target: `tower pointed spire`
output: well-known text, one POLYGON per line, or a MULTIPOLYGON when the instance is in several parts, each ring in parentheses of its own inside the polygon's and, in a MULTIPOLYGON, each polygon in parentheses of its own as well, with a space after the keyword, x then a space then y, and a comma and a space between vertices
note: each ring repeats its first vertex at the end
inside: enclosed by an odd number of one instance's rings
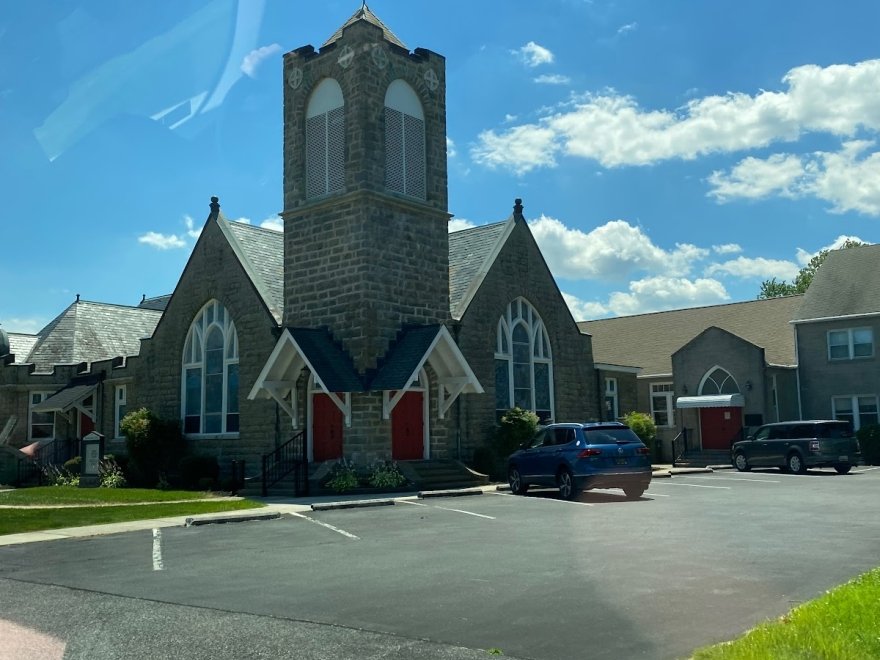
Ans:
POLYGON ((407 50, 409 50, 405 44, 371 11, 365 0, 362 0, 362 6, 320 47, 323 48, 338 41, 342 36, 344 30, 351 25, 359 21, 363 21, 380 28, 383 32, 383 36, 385 40, 407 50))

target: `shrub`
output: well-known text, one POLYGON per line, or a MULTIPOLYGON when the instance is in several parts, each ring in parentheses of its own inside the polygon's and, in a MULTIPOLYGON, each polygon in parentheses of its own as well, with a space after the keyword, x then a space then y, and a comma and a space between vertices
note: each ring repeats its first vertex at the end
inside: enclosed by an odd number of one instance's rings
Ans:
POLYGON ((100 482, 101 487, 108 488, 122 488, 126 486, 127 481, 120 466, 116 462, 114 456, 107 454, 99 466, 100 482))
POLYGON ((655 440, 657 431, 656 426, 651 415, 644 413, 632 411, 626 414, 623 419, 624 422, 653 453, 655 460, 659 460, 658 449, 655 440))
POLYGON ((185 452, 185 445, 178 420, 162 420, 144 407, 130 412, 124 417, 120 425, 121 431, 125 435, 129 458, 129 470, 132 481, 139 485, 149 487, 156 484, 162 474, 166 474, 177 466, 178 461, 185 452))
POLYGON ((401 486, 407 481, 397 464, 393 462, 378 461, 371 466, 370 473, 368 480, 369 485, 375 488, 396 488, 401 486))
POLYGON ((76 475, 81 474, 81 456, 77 455, 66 461, 63 465, 64 470, 65 470, 71 474, 76 475))
POLYGON ((54 465, 48 465, 42 468, 43 473, 43 477, 46 483, 51 486, 67 486, 78 487, 80 479, 79 474, 73 474, 65 469, 54 465))
POLYGON ((880 425, 866 425, 859 429, 856 434, 861 450, 863 463, 870 465, 880 465, 880 425))
POLYGON ((356 468, 352 462, 341 459, 333 468, 329 479, 326 483, 327 487, 339 493, 342 493, 355 488, 359 485, 359 480, 356 468))
POLYGON ((537 430, 539 418, 535 413, 516 407, 507 411, 502 417, 500 423, 495 432, 495 449, 500 457, 505 458, 518 449, 523 443, 532 439, 537 430))
POLYGON ((212 456, 192 454, 182 457, 179 462, 178 467, 182 488, 193 490, 197 489, 204 490, 210 490, 217 482, 219 475, 219 466, 216 458, 212 456))

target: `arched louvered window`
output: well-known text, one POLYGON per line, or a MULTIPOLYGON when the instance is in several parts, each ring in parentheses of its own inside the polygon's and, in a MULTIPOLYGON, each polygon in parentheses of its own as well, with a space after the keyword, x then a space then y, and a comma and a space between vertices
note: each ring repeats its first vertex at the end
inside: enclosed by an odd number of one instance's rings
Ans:
POLYGON ((524 298, 518 298, 509 304, 506 312, 499 320, 497 327, 495 356, 496 378, 496 409, 499 415, 514 406, 535 412, 543 422, 553 418, 553 365, 548 333, 537 311, 524 298))
POLYGON ((421 103, 417 95, 407 83, 399 79, 392 82, 386 91, 385 104, 385 140, 386 186, 387 190, 423 200, 426 198, 426 182, 425 127, 424 115, 421 103))
POLYGON ((699 387, 699 395, 735 394, 740 392, 738 385, 732 375, 726 370, 717 366, 706 372, 699 387))
POLYGON ((191 434, 233 433, 239 431, 238 370, 239 347, 235 326, 229 314, 218 301, 212 300, 203 307, 191 325, 185 342, 182 373, 182 405, 184 433, 191 434))
POLYGON ((345 181, 345 130, 344 101, 341 87, 336 80, 328 78, 319 83, 309 99, 306 115, 306 197, 312 198, 344 190, 345 181))

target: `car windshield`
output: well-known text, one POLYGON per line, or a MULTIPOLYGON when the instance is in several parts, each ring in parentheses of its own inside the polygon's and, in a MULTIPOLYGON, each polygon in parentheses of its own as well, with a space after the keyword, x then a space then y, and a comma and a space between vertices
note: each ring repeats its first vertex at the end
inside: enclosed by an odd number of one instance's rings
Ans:
POLYGON ((585 429, 584 434, 588 444, 609 444, 633 442, 641 442, 631 429, 627 428, 598 428, 596 429, 585 429))

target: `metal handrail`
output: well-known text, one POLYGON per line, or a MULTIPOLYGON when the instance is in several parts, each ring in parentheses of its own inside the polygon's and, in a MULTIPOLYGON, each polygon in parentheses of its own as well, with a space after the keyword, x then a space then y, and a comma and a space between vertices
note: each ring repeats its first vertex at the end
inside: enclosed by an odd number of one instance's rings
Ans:
POLYGON ((308 489, 307 470, 307 450, 304 432, 300 432, 289 440, 272 451, 262 456, 262 496, 266 497, 270 487, 295 470, 300 469, 305 475, 305 493, 308 489))
POLYGON ((687 439, 688 429, 684 427, 672 441, 672 466, 675 467, 677 462, 687 453, 687 439), (681 451, 677 451, 676 448, 680 441, 681 447, 681 451))

